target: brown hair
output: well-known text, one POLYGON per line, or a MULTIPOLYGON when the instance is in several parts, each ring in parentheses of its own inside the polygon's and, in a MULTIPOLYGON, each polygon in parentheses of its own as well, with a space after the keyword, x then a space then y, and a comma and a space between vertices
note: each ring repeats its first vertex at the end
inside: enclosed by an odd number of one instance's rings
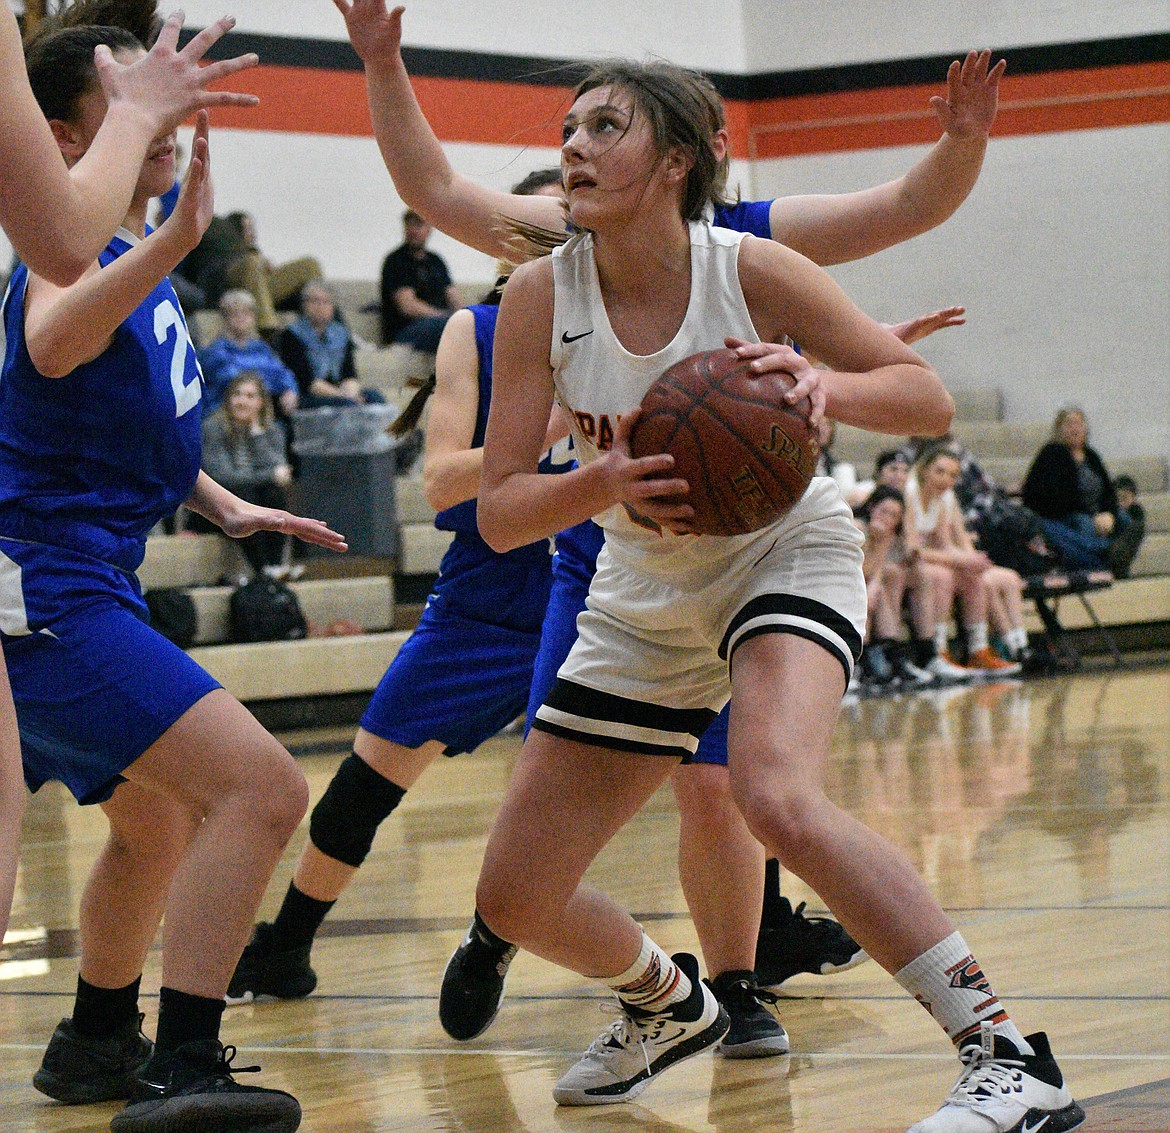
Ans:
POLYGON ((724 127, 723 103, 712 82, 701 73, 661 60, 641 62, 622 59, 608 59, 595 63, 574 90, 574 100, 590 90, 606 86, 629 93, 636 111, 641 110, 647 118, 658 153, 663 156, 673 147, 681 147, 693 162, 686 180, 682 205, 683 219, 690 221, 702 219, 707 206, 727 203, 726 190, 729 167, 728 154, 717 159, 713 146, 715 133, 724 127))
POLYGON ((253 371, 243 371, 230 381, 225 390, 218 412, 222 414, 226 425, 229 439, 237 443, 241 438, 239 431, 229 412, 230 401, 237 389, 246 384, 252 384, 257 387, 261 397, 261 405, 258 423, 262 429, 267 430, 274 420, 274 409, 271 396, 261 375, 253 371))

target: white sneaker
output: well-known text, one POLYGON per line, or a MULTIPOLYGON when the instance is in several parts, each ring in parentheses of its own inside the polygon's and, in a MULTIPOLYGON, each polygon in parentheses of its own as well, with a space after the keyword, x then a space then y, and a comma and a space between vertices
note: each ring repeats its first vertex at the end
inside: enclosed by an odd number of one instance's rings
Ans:
POLYGON ((981 1024, 980 1042, 964 1048, 959 1055, 965 1066, 940 1110, 912 1126, 908 1133, 1063 1133, 1081 1125, 1086 1116, 1064 1084, 1062 1074, 1051 1053, 1047 1037, 1042 1031, 1026 1037, 1035 1054, 1022 1056, 1011 1041, 994 1033, 991 1023, 981 1024))
POLYGON ((636 1012, 619 1004, 620 1018, 605 1032, 593 1041, 579 1061, 557 1083, 552 1094, 559 1105, 594 1105, 620 1103, 637 1097, 659 1072, 718 1043, 730 1028, 730 1018, 709 988, 700 980, 697 961, 693 955, 681 952, 671 958, 691 980, 692 990, 688 999, 656 1014, 636 1012))
POLYGON ((975 677, 975 672, 950 660, 946 656, 936 655, 926 664, 925 669, 932 677, 944 683, 953 683, 961 681, 969 681, 975 677))

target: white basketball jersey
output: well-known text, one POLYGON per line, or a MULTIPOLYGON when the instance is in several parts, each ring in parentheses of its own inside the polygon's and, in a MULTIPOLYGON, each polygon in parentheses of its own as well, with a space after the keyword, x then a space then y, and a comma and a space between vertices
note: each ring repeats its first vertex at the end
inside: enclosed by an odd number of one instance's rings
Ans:
MULTIPOLYGON (((591 232, 580 233, 553 253, 554 309, 550 359, 559 403, 568 410, 579 461, 592 462, 611 446, 613 433, 621 416, 637 408, 649 387, 670 366, 699 351, 721 349, 728 334, 752 342, 760 341, 744 300, 737 269, 739 246, 745 234, 713 228, 705 222, 691 222, 691 293, 684 320, 670 344, 650 355, 634 355, 621 346, 610 324, 598 281, 591 232)), ((608 533, 641 542, 662 543, 663 538, 634 523, 620 505, 595 517, 608 533)))

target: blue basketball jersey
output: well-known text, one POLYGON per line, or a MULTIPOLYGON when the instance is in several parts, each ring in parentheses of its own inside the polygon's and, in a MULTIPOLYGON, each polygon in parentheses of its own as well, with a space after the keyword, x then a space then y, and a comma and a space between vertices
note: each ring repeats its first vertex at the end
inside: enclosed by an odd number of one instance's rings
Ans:
MULTIPOLYGON (((537 632, 546 605, 551 575, 550 541, 543 539, 502 554, 493 551, 479 534, 476 518, 477 499, 471 499, 439 512, 434 520, 436 528, 454 532, 456 536, 442 559, 435 591, 427 601, 465 617, 526 632, 537 632)), ((491 400, 492 353, 498 305, 482 304, 469 307, 474 317, 478 358, 479 401, 471 448, 482 447, 491 400)), ((541 471, 552 471, 547 455, 541 463, 541 471)))
MULTIPOLYGON (((28 270, 22 263, 13 272, 3 306, 7 345, 0 385, 0 536, 79 551, 130 572, 142 562, 147 533, 189 496, 200 469, 202 377, 179 302, 169 280, 164 279, 118 328, 103 353, 61 378, 46 378, 37 371, 28 354, 23 323, 28 270)), ((98 259, 103 270, 139 242, 132 234, 120 228, 98 259)))
POLYGON ((733 205, 725 206, 716 206, 712 220, 713 225, 735 231, 744 232, 765 239, 771 239, 770 212, 771 200, 745 202, 741 201, 733 205))

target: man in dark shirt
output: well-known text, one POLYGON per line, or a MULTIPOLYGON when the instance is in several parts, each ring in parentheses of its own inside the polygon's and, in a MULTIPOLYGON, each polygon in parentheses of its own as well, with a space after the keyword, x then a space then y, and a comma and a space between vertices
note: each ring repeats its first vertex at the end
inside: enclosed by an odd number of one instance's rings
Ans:
POLYGON ((423 351, 435 352, 446 320, 461 305, 458 291, 453 285, 446 264, 438 255, 427 250, 425 244, 432 230, 430 225, 415 212, 409 210, 403 215, 404 243, 388 255, 383 263, 381 281, 382 327, 384 343, 402 342, 423 351))

